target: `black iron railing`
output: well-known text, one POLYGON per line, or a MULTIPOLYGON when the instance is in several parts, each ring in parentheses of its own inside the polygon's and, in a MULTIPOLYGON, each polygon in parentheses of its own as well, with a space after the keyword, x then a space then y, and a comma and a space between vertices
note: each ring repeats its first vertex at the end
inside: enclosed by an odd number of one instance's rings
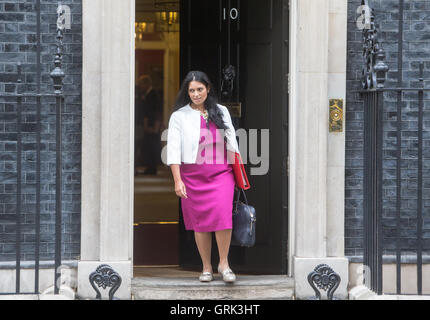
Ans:
MULTIPOLYGON (((54 259, 55 276, 53 282, 55 294, 59 294, 61 257, 62 195, 62 110, 64 99, 63 90, 62 92, 64 73, 62 69, 63 45, 63 27, 57 22, 57 39, 54 70, 50 73, 55 91, 51 93, 41 93, 41 44, 40 39, 41 33, 40 0, 36 1, 37 26, 37 60, 36 64, 37 76, 36 93, 29 93, 21 92, 20 87, 23 83, 22 68, 20 63, 17 64, 17 85, 14 93, 0 93, 0 100, 7 103, 16 103, 16 123, 17 127, 16 142, 16 206, 15 219, 16 229, 15 252, 16 256, 15 265, 16 275, 15 292, 1 292, 0 294, 36 294, 40 293, 39 283, 40 263, 41 225, 41 149, 42 143, 41 139, 42 127, 42 99, 47 98, 55 101, 56 109, 55 113, 56 119, 56 145, 55 149, 56 157, 55 194, 55 248, 54 259), (34 292, 22 292, 21 287, 21 265, 23 234, 22 226, 24 217, 22 200, 23 196, 22 168, 23 162, 23 115, 24 107, 27 111, 29 105, 34 106, 35 124, 35 181, 35 205, 34 272, 34 292)), ((58 21, 62 21, 63 12, 58 12, 58 21)))
POLYGON ((364 256, 363 258, 365 282, 371 289, 377 291, 380 295, 382 288, 382 232, 381 223, 382 201, 382 135, 383 91, 372 91, 363 93, 364 97, 364 177, 363 185, 364 194, 364 214, 363 218, 364 236, 364 256))
MULTIPOLYGON (((397 92, 398 98, 398 107, 395 115, 391 112, 392 117, 397 117, 396 157, 396 211, 395 237, 396 290, 397 294, 401 294, 401 276, 402 250, 416 251, 417 283, 417 294, 421 295, 423 282, 422 272, 423 268, 423 246, 425 242, 423 235, 423 134, 425 131, 423 118, 424 100, 424 92, 430 92, 430 89, 420 88, 383 88, 371 90, 360 91, 364 101, 364 177, 363 181, 364 195, 364 255, 363 259, 364 267, 365 284, 377 293, 382 295, 383 261, 384 244, 383 215, 384 207, 383 190, 384 180, 383 176, 384 144, 384 120, 383 115, 387 113, 384 107, 384 94, 390 92, 397 92), (417 134, 417 166, 416 227, 416 246, 412 248, 402 248, 401 222, 402 180, 402 136, 402 96, 406 93, 416 93, 418 108, 417 119, 418 123, 417 134)), ((420 63, 420 80, 423 84, 423 63, 420 63)))
MULTIPOLYGON (((403 43, 403 0, 399 0, 399 7, 398 88, 385 88, 385 78, 389 68, 385 63, 385 53, 378 39, 378 35, 374 12, 370 8, 370 27, 363 30, 363 52, 364 62, 362 84, 362 90, 356 91, 360 93, 364 103, 364 152, 363 201, 364 253, 363 260, 365 285, 378 294, 383 294, 383 266, 390 256, 395 258, 390 261, 396 264, 396 294, 402 294, 402 264, 407 260, 403 254, 407 252, 409 257, 414 256, 407 262, 416 264, 417 275, 416 279, 417 295, 423 295, 423 252, 424 246, 428 240, 424 239, 423 220, 424 201, 423 194, 423 135, 426 131, 424 124, 424 96, 430 89, 424 87, 424 62, 420 62, 419 69, 418 84, 416 88, 410 88, 402 87, 403 43), (403 229, 402 204, 402 188, 406 179, 402 175, 402 162, 404 158, 402 154, 405 148, 409 151, 416 152, 417 165, 415 179, 409 179, 408 183, 417 181, 413 189, 417 192, 407 200, 416 202, 410 211, 417 210, 413 214, 413 219, 409 219, 407 228, 411 229, 416 216, 416 221, 413 232, 406 235, 401 233, 403 229), (405 99, 411 105, 417 106, 416 118, 416 141, 414 140, 414 150, 410 150, 412 145, 402 146, 403 123, 402 110, 405 99), (395 175, 391 174, 389 179, 384 178, 384 164, 386 160, 388 136, 384 133, 390 131, 395 133, 395 142, 391 138, 390 145, 393 150, 389 150, 390 161, 395 160, 395 175), (388 208, 384 184, 389 180, 395 181, 395 185, 391 187, 391 199, 395 198, 395 209, 388 208), (387 214, 391 210, 396 216, 391 218, 390 225, 392 232, 388 238, 386 230, 387 214), (392 121, 390 130, 385 130, 386 118, 388 114, 397 121, 392 121), (391 106, 396 99, 396 110, 391 106), (392 242, 388 244, 387 238, 392 242)), ((363 0, 362 5, 368 6, 368 0, 363 0)), ((408 128, 409 132, 415 129, 408 128)), ((413 281, 410 277, 407 281, 413 281)))

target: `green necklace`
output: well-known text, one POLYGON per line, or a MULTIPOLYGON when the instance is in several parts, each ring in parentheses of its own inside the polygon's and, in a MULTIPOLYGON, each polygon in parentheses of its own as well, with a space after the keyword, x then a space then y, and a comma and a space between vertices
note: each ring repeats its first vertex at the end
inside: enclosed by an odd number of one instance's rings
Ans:
POLYGON ((203 118, 205 119, 207 125, 208 121, 208 111, 206 110, 202 111, 204 112, 200 111, 200 112, 203 118))
POLYGON ((206 125, 208 125, 208 120, 209 122, 208 117, 209 119, 208 111, 206 109, 203 111, 199 110, 196 108, 194 108, 191 106, 194 110, 198 110, 206 122, 206 125))

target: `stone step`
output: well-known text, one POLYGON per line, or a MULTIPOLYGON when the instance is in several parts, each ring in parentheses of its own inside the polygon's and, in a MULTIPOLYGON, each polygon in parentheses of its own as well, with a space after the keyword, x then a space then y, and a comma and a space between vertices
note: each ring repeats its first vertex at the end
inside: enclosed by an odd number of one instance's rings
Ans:
POLYGON ((284 275, 237 275, 237 281, 233 284, 228 284, 224 283, 220 275, 215 274, 213 282, 207 283, 202 283, 195 277, 185 277, 181 278, 175 277, 143 277, 133 278, 131 286, 132 295, 132 299, 139 300, 182 300, 195 299, 204 300, 249 299, 258 300, 263 299, 278 300, 289 300, 294 299, 294 280, 284 275))

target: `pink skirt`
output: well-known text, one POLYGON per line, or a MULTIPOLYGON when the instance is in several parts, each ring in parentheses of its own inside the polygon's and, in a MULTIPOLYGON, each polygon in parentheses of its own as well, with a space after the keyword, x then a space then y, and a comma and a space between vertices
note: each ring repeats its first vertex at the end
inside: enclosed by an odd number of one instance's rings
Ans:
POLYGON ((232 229, 232 217, 233 201, 235 181, 231 164, 227 164, 227 155, 226 146, 223 137, 216 132, 216 125, 211 122, 207 131, 205 119, 201 116, 201 126, 199 147, 197 163, 193 164, 186 164, 182 163, 180 167, 181 178, 185 185, 188 199, 181 198, 181 204, 184 222, 186 230, 193 230, 197 232, 210 232, 228 229, 232 229), (205 161, 205 151, 212 147, 213 152, 212 156, 208 154, 212 161, 205 161), (207 134, 210 132, 212 139, 207 139, 207 134), (220 163, 216 163, 216 159, 224 159, 220 163))

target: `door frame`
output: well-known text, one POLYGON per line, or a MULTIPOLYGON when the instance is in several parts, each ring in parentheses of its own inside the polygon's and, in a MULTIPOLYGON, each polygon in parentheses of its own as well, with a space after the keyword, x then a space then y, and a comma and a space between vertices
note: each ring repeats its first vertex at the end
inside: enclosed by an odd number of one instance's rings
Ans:
MULTIPOLYGON (((281 4, 283 8, 281 20, 282 25, 281 30, 282 35, 281 40, 287 39, 280 50, 282 54, 282 72, 286 72, 283 85, 281 110, 279 110, 285 122, 281 126, 280 131, 282 132, 281 143, 282 153, 281 157, 283 158, 281 162, 283 177, 285 173, 286 180, 282 180, 279 186, 281 189, 281 200, 282 206, 277 210, 282 210, 281 217, 282 228, 280 236, 281 245, 279 255, 280 253, 282 261, 280 267, 282 270, 281 274, 292 275, 293 240, 292 242, 294 226, 291 222, 290 211, 290 177, 291 171, 289 168, 290 157, 289 152, 291 127, 290 126, 290 107, 292 99, 289 88, 289 73, 291 69, 292 51, 290 40, 295 31, 291 31, 291 19, 292 13, 289 0, 281 0, 281 4)), ((180 65, 180 74, 185 74, 182 70, 184 67, 180 65)))
POLYGON ((296 188, 295 184, 296 178, 296 154, 290 151, 297 148, 296 140, 297 122, 296 124, 297 114, 296 102, 297 98, 297 63, 297 40, 295 36, 297 33, 297 0, 289 0, 289 51, 288 96, 288 124, 289 128, 288 133, 288 161, 287 165, 288 175, 288 254, 288 276, 293 276, 293 257, 295 254, 295 224, 296 188))

